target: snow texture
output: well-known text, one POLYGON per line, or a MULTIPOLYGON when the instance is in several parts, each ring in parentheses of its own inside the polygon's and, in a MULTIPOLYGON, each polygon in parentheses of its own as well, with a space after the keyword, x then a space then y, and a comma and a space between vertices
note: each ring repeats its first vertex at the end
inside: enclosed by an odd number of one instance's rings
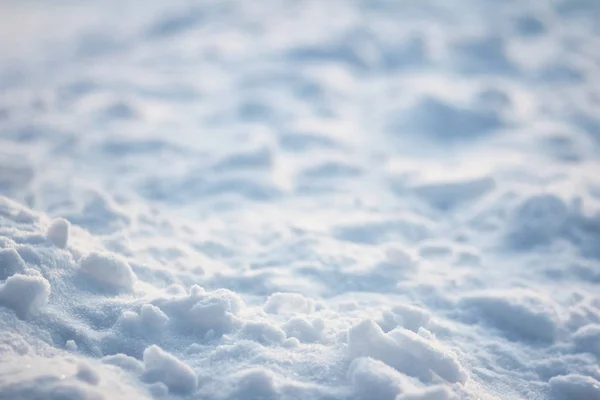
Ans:
POLYGON ((0 287, 0 305, 13 309, 19 318, 24 318, 39 311, 48 301, 51 289, 49 282, 44 278, 40 276, 29 276, 18 274, 14 274, 7 279, 0 287))
POLYGON ((600 2, 579 0, 500 1, 286 0, 243 1, 131 0, 30 2, 3 0, 0 11, 0 400, 200 400, 600 400, 600 52, 600 2))
POLYGON ((130 266, 124 261, 112 255, 93 252, 82 259, 80 267, 82 272, 90 276, 95 282, 100 284, 111 290, 131 290, 136 278, 130 266))
POLYGON ((197 378, 194 372, 189 366, 182 362, 172 355, 166 352, 156 345, 153 345, 144 350, 143 356, 143 360, 145 368, 144 373, 144 379, 152 382, 159 381, 165 384, 169 390, 178 393, 189 393, 194 391, 197 386, 197 378))
POLYGON ((68 221, 63 218, 58 218, 53 220, 47 232, 48 239, 56 246, 60 248, 65 248, 67 245, 70 225, 68 221))

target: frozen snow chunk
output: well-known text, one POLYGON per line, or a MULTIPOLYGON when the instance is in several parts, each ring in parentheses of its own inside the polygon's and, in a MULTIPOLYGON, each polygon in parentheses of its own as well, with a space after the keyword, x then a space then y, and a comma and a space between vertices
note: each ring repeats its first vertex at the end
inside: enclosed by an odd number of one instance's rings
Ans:
POLYGON ((510 337, 514 339, 517 337, 548 342, 553 342, 556 337, 559 323, 557 314, 552 304, 547 300, 533 294, 509 292, 503 293, 485 293, 463 297, 459 303, 463 308, 465 312, 471 314, 466 317, 475 316, 487 321, 497 328, 503 331, 510 337))
POLYGON ((365 320, 350 329, 348 335, 348 349, 351 357, 355 358, 362 357, 370 357, 381 361, 401 372, 426 380, 430 379, 431 375, 429 370, 410 353, 382 331, 380 327, 371 320, 365 320))
POLYGON ((547 194, 533 196, 527 199, 518 206, 512 218, 512 225, 509 232, 509 240, 512 245, 518 248, 525 249, 530 248, 536 245, 545 243, 553 239, 559 234, 565 223, 568 217, 568 209, 564 202, 556 196, 547 194))
POLYGON ((0 305, 13 309, 19 318, 24 318, 29 315, 36 312, 47 303, 51 290, 50 283, 44 278, 40 276, 28 276, 19 274, 15 274, 7 279, 5 283, 0 288, 0 305))
POLYGON ((17 273, 23 273, 27 267, 26 263, 21 257, 17 251, 17 250, 11 247, 11 248, 0 249, 0 280, 3 280, 17 273))
POLYGON ((100 253, 92 252, 82 260, 80 266, 81 270, 96 282, 112 290, 124 290, 128 291, 132 290, 136 277, 128 263, 111 254, 105 253, 100 253))
POLYGON ((145 368, 144 375, 144 379, 150 382, 161 382, 165 384, 171 392, 186 394, 195 391, 197 387, 197 378, 195 373, 189 366, 178 359, 174 356, 166 352, 156 345, 152 345, 145 350, 143 354, 143 360, 145 368))
POLYGON ((300 342, 307 343, 313 343, 321 340, 323 336, 324 324, 322 320, 318 319, 311 321, 301 317, 296 317, 291 319, 283 325, 283 329, 286 333, 288 337, 296 337, 300 342))
POLYGON ((275 400, 280 398, 278 392, 275 380, 275 376, 273 372, 264 368, 254 368, 243 371, 237 375, 234 383, 235 387, 235 393, 240 397, 232 396, 236 398, 252 400, 275 400))
POLYGON ((116 322, 114 327, 127 332, 131 334, 135 334, 135 330, 139 328, 139 315, 135 312, 127 310, 123 312, 116 322))
POLYGON ((351 364, 348 370, 348 377, 358 398, 366 400, 376 399, 381 400, 395 400, 396 396, 403 391, 410 382, 400 373, 391 367, 380 361, 367 357, 362 357, 354 360, 351 364))
POLYGON ((162 330, 169 320, 168 316, 159 308, 151 304, 144 304, 141 308, 139 319, 141 326, 145 328, 153 331, 157 331, 162 330))
POLYGON ((78 365, 77 369, 76 378, 91 385, 97 385, 100 380, 100 376, 90 365, 82 363, 78 365))
POLYGON ((65 248, 67 245, 69 234, 70 223, 66 219, 60 218, 55 218, 52 222, 46 233, 48 239, 57 247, 61 248, 65 248))
POLYGON ((553 400, 572 400, 576 399, 587 400, 593 400, 600 399, 600 382, 593 378, 588 376, 573 374, 570 375, 558 376, 551 378, 549 382, 551 395, 553 400))
POLYGON ((442 386, 435 386, 427 388, 413 391, 401 394, 394 400, 449 400, 456 399, 456 397, 451 390, 446 387, 442 386))
POLYGON ((245 337, 263 344, 279 343, 283 343, 286 338, 286 335, 284 331, 278 327, 267 322, 247 322, 242 329, 242 333, 245 337))
POLYGON ((458 382, 464 384, 468 378, 467 373, 453 356, 439 344, 435 342, 422 337, 415 333, 399 327, 386 335, 380 327, 371 320, 367 320, 351 328, 349 332, 348 343, 349 352, 352 357, 369 357, 377 359, 406 374, 427 381, 431 379, 431 370, 447 381, 454 383, 458 382))
POLYGON ((213 292, 206 292, 200 286, 194 285, 191 289, 189 295, 181 294, 166 298, 158 299, 152 302, 161 309, 177 327, 185 331, 189 331, 203 335, 212 329, 219 335, 231 331, 235 328, 241 326, 241 322, 237 315, 245 305, 243 301, 234 293, 225 289, 219 289, 213 292))
POLYGON ((439 376, 449 382, 455 383, 458 382, 463 384, 468 380, 468 375, 466 371, 455 358, 455 357, 437 343, 427 339, 409 330, 398 328, 387 334, 392 338, 404 349, 425 365, 439 376))
POLYGON ((161 333, 170 319, 157 307, 150 304, 143 305, 139 314, 133 311, 124 311, 116 322, 114 328, 133 337, 149 337, 153 335, 161 333))
POLYGON ((313 300, 307 298, 300 294, 294 293, 273 293, 267 300, 264 309, 267 313, 276 314, 287 314, 304 313, 309 314, 314 312, 315 304, 313 300))
POLYGON ((67 340, 65 344, 65 349, 72 352, 77 351, 78 347, 75 341, 73 340, 67 340))
POLYGON ((585 326, 576 331, 572 338, 576 346, 579 350, 591 353, 595 355, 600 358, 600 324, 592 324, 585 326))

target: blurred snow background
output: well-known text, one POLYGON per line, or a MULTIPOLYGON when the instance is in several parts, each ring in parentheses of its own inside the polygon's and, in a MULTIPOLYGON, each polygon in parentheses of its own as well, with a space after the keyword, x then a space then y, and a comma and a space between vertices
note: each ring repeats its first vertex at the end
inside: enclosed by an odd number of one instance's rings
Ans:
POLYGON ((502 1, 317 0, 215 1, 2 1, 0 9, 0 399, 90 400, 105 399, 327 399, 388 400, 507 399, 600 400, 600 157, 600 2, 594 0, 502 1))

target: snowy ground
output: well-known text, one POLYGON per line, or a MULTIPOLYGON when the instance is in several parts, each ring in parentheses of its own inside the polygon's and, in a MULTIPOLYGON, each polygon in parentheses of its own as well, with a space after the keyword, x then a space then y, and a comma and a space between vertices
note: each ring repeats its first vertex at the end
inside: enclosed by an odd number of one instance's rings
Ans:
POLYGON ((4 1, 0 4, 0 400, 224 399, 433 400, 461 399, 600 400, 600 44, 600 2, 596 0, 519 1, 300 0, 138 1, 4 1))

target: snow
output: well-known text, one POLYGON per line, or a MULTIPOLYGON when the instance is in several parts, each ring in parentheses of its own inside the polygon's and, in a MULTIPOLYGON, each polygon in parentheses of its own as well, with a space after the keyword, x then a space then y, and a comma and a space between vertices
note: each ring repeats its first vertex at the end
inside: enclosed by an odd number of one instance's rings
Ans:
POLYGON ((517 292, 508 297, 506 292, 501 293, 484 293, 479 295, 475 294, 461 298, 460 304, 471 313, 476 312, 484 319, 512 338, 517 337, 524 339, 538 340, 552 343, 558 334, 559 326, 559 319, 550 301, 533 294, 517 292))
POLYGON ((96 282, 110 290, 124 290, 131 291, 136 278, 130 266, 124 261, 110 254, 103 254, 94 252, 86 256, 81 262, 80 267, 82 272, 90 276, 96 282))
POLYGON ((53 220, 47 232, 48 239, 55 245, 60 248, 65 248, 67 244, 68 240, 69 231, 70 223, 63 218, 58 218, 53 220))
POLYGON ((17 273, 24 273, 27 267, 24 261, 19 254, 15 248, 9 247, 7 248, 0 249, 0 268, 1 277, 4 279, 8 278, 17 273))
POLYGON ((600 245, 600 69, 597 2, 570 0, 519 1, 265 0, 181 1, 23 2, 7 0, 0 3, 0 371, 0 400, 203 399, 441 400, 456 399, 600 400, 600 245))
POLYGON ((355 393, 362 399, 366 399, 375 398, 383 400, 395 400, 397 395, 404 390, 403 385, 409 385, 410 383, 403 375, 394 369, 379 361, 367 357, 365 358, 358 358, 353 361, 348 370, 349 379, 352 383, 355 393))
POLYGON ((448 349, 439 344, 432 338, 426 338, 403 328, 397 328, 387 333, 383 332, 380 327, 371 320, 366 320, 354 326, 349 332, 348 347, 351 357, 369 357, 382 361, 386 364, 407 375, 415 377, 427 382, 432 381, 432 372, 451 383, 458 382, 464 384, 468 379, 468 374, 448 349))
POLYGON ((182 362, 172 355, 166 352, 156 345, 153 345, 144 350, 143 356, 144 368, 144 379, 152 382, 159 381, 165 384, 169 390, 178 393, 189 393, 194 391, 197 386, 197 378, 194 372, 189 366, 182 362))
POLYGON ((552 396, 557 400, 576 399, 593 399, 600 398, 600 382, 593 378, 580 375, 571 374, 564 376, 559 376, 551 378, 549 382, 552 396))
POLYGON ((45 306, 48 300, 51 290, 50 284, 44 277, 38 276, 29 276, 18 274, 14 274, 7 279, 0 287, 0 305, 13 309, 19 318, 24 318, 30 315, 39 312, 41 308, 45 306))
POLYGON ((424 389, 410 393, 405 393, 398 396, 395 400, 451 400, 456 398, 449 389, 439 386, 436 386, 424 389))
POLYGON ((314 300, 305 297, 297 293, 275 293, 268 297, 263 309, 268 313, 277 314, 281 314, 304 313, 309 314, 313 312, 315 308, 314 300))

